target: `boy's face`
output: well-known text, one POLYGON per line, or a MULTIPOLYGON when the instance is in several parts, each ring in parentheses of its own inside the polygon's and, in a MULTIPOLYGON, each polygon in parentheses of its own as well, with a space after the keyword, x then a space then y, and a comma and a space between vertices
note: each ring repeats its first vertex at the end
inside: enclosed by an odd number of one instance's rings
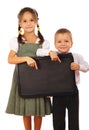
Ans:
POLYGON ((63 53, 67 53, 70 49, 72 46, 72 41, 70 35, 67 33, 63 33, 65 34, 58 33, 60 34, 56 34, 55 39, 55 47, 59 52, 63 53))

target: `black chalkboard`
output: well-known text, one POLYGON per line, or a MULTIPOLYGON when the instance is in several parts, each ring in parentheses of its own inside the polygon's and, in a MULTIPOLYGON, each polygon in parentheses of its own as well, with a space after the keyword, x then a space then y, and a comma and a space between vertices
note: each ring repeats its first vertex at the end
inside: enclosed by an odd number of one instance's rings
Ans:
POLYGON ((60 57, 61 61, 61 63, 57 61, 51 61, 50 57, 49 56, 41 57, 34 57, 34 58, 36 61, 39 69, 37 70, 34 68, 28 66, 27 63, 24 63, 18 64, 18 85, 19 95, 25 98, 43 96, 53 96, 61 94, 67 92, 72 92, 74 91, 76 87, 75 80, 75 76, 74 71, 70 69, 70 63, 73 62, 73 58, 71 53, 67 53, 69 54, 59 54, 58 56, 60 57))

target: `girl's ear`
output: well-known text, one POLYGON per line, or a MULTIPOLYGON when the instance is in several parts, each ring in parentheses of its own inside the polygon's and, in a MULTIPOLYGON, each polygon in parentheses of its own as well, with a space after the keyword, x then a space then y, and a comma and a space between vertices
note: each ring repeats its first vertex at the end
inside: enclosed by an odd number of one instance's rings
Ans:
POLYGON ((21 26, 19 20, 18 22, 18 26, 22 27, 21 26))
POLYGON ((22 27, 21 22, 22 21, 18 20, 18 26, 22 27))
POLYGON ((35 24, 37 25, 38 24, 38 20, 36 20, 35 24))
POLYGON ((38 17, 35 22, 35 24, 38 24, 38 19, 39 21, 38 17))

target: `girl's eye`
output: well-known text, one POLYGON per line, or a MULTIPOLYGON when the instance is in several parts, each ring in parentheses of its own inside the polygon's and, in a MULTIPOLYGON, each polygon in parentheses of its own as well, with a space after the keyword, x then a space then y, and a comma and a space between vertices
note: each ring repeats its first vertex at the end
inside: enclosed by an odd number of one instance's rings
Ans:
POLYGON ((32 19, 29 21, 33 22, 35 20, 32 19))
POLYGON ((24 20, 23 23, 24 21, 24 23, 28 21, 24 20))
MULTIPOLYGON (((29 22, 33 22, 35 20, 32 19, 30 20, 29 21, 29 22)), ((24 23, 28 22, 26 21, 28 20, 23 20, 24 23)))

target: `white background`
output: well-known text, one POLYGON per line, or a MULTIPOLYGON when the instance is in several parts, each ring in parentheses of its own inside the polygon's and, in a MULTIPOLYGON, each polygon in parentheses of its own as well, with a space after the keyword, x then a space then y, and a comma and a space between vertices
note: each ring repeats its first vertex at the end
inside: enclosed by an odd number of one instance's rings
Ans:
MULTIPOLYGON (((72 50, 83 55, 85 59, 89 62, 89 53, 88 55, 89 49, 88 50, 89 42, 89 17, 88 19, 89 13, 89 9, 88 0, 3 0, 0 4, 0 130, 6 130, 4 129, 13 130, 24 130, 23 122, 21 116, 10 115, 5 113, 5 112, 11 87, 11 83, 14 66, 15 65, 12 65, 8 64, 7 59, 9 51, 9 43, 10 39, 14 36, 17 36, 17 29, 18 24, 17 15, 20 9, 26 6, 29 6, 34 8, 38 11, 39 15, 39 22, 41 29, 41 31, 45 38, 50 41, 51 46, 53 47, 54 41, 54 34, 56 30, 62 27, 66 27, 67 28, 72 32, 74 44, 72 50)), ((85 73, 81 73, 81 82, 79 86, 80 98, 80 129, 83 130, 89 130, 89 100, 88 102, 89 96, 89 81, 89 72, 85 73)), ((51 130, 53 129, 52 122, 52 115, 43 118, 43 121, 41 130, 51 130)))

